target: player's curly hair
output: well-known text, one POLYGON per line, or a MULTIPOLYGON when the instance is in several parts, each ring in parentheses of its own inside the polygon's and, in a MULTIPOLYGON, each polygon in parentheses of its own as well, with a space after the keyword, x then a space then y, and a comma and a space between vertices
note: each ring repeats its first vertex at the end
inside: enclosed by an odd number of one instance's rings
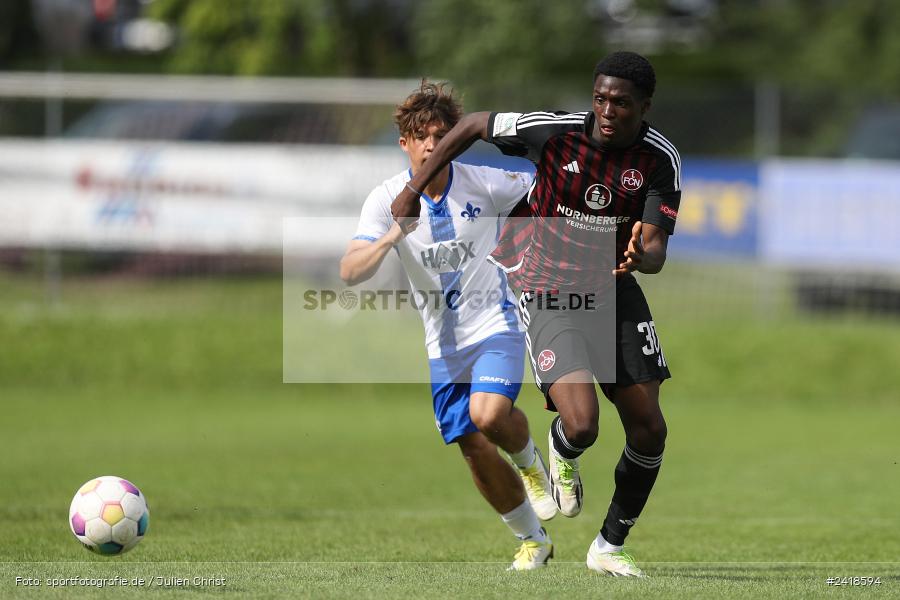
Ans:
POLYGON ((401 104, 397 106, 394 115, 394 120, 402 137, 407 137, 425 129, 430 123, 441 123, 452 129, 462 116, 462 106, 454 97, 446 82, 438 83, 429 82, 423 78, 419 88, 414 92, 401 104))
POLYGON ((599 62, 594 69, 594 82, 600 74, 630 80, 634 85, 648 97, 652 97, 655 90, 656 80, 655 72, 649 61, 644 57, 633 52, 621 51, 610 54, 599 62))

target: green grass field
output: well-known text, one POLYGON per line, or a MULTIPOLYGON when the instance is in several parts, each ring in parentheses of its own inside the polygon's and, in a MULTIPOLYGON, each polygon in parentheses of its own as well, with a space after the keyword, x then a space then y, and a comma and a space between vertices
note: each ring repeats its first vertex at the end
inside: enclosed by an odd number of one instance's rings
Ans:
MULTIPOLYGON (((632 582, 600 577, 583 568, 585 550, 598 529, 611 493, 613 468, 622 447, 622 432, 611 406, 602 406, 600 441, 583 459, 586 505, 578 519, 557 518, 548 524, 558 555, 549 569, 523 575, 504 572, 517 544, 475 490, 455 447, 444 447, 434 427, 427 385, 282 385, 281 280, 67 281, 60 306, 45 306, 39 283, 2 276, 0 282, 0 437, 0 597, 190 597, 507 598, 513 597, 758 598, 900 597, 900 441, 900 323, 891 320, 764 318, 743 310, 687 312, 661 288, 650 292, 661 339, 675 377, 662 388, 670 433, 665 462, 651 501, 629 540, 630 549, 652 578, 632 582), (140 485, 152 509, 149 535, 132 553, 111 560, 86 553, 70 534, 66 521, 69 500, 82 481, 101 474, 119 474, 140 485), (49 587, 48 578, 144 578, 145 587, 49 587), (881 584, 860 590, 826 586, 826 577, 879 576, 881 584), (192 577, 225 578, 226 586, 193 585, 192 577), (16 577, 41 579, 40 589, 16 584, 16 577), (188 585, 159 584, 154 577, 188 579, 188 585)), ((542 448, 550 419, 532 385, 519 397, 542 448)))

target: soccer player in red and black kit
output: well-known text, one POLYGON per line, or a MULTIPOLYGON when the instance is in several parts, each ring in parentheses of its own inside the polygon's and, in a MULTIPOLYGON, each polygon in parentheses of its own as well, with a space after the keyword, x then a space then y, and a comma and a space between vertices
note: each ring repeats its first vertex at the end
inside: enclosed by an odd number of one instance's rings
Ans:
POLYGON ((631 272, 659 273, 665 261, 668 236, 673 233, 680 200, 680 157, 673 144, 643 120, 655 89, 655 72, 644 56, 621 51, 605 57, 594 70, 592 112, 472 113, 464 117, 446 136, 392 206, 394 218, 404 227, 418 220, 420 202, 414 190, 422 190, 435 174, 479 138, 494 144, 507 154, 529 157, 537 166, 535 182, 521 214, 530 215, 529 228, 507 235, 507 246, 519 252, 509 278, 523 290, 519 308, 526 324, 535 379, 547 399, 547 407, 558 412, 550 430, 550 476, 556 502, 564 516, 576 516, 581 510, 582 490, 577 458, 595 442, 598 433, 599 403, 592 377, 610 366, 601 364, 602 332, 591 326, 590 316, 548 310, 535 304, 536 294, 604 286, 602 275, 615 276, 615 383, 601 383, 601 389, 617 409, 626 434, 626 445, 615 470, 615 490, 602 528, 586 554, 588 568, 613 575, 644 576, 622 545, 645 505, 660 469, 666 436, 666 424, 659 405, 659 384, 670 376, 646 299, 631 272), (615 256, 606 250, 604 232, 615 232, 615 256))

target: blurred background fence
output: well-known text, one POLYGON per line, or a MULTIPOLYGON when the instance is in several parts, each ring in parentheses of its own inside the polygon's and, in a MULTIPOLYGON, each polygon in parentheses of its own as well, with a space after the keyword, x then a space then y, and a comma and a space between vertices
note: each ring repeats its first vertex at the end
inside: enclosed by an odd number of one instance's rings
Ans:
MULTIPOLYGON (((586 109, 588 72, 603 50, 627 45, 650 54, 661 79, 650 118, 678 146, 684 159, 684 194, 666 274, 645 280, 657 310, 707 318, 717 313, 765 319, 807 313, 870 315, 900 314, 900 109, 891 87, 899 67, 880 45, 889 44, 888 24, 900 18, 891 2, 831 3, 824 16, 803 18, 804 2, 759 3, 753 13, 714 1, 644 3, 603 1, 562 3, 572 13, 535 24, 541 36, 582 33, 593 45, 559 39, 550 52, 537 52, 533 33, 516 42, 506 18, 530 7, 507 2, 271 2, 268 12, 228 3, 17 0, 5 6, 0 65, 17 67, 0 73, 0 259, 6 272, 45 277, 45 295, 52 303, 64 298, 67 278, 106 276, 172 277, 281 272, 281 220, 299 217, 355 217, 369 189, 406 166, 391 119, 392 106, 416 87, 421 72, 453 81, 469 109, 586 109), (848 73, 845 61, 832 61, 832 72, 808 58, 818 51, 833 57, 838 50, 870 57, 859 68, 860 87, 835 87, 848 73), (455 28, 430 28, 431 37, 459 36, 454 53, 439 53, 420 31, 453 14, 455 28), (871 25, 870 46, 840 38, 839 19, 871 25), (774 24, 781 27, 753 44, 739 35, 774 24), (780 55, 767 45, 781 39, 792 40, 794 54, 780 55), (491 27, 478 36, 468 21, 475 14, 491 27), (818 31, 820 48, 797 34, 805 27, 818 31), (507 60, 500 69, 490 60, 499 52, 507 60)), ((343 241, 308 247, 309 277, 334 280, 343 241)), ((482 143, 470 150, 462 160, 527 171, 531 164, 502 156, 482 143)))

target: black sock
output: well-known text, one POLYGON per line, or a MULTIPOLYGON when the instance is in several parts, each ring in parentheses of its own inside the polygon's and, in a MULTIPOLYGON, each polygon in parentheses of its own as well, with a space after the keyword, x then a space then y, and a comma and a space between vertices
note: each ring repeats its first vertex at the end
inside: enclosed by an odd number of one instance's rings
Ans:
POLYGON ((625 448, 615 470, 615 478, 616 488, 601 533, 604 539, 611 544, 621 546, 645 505, 658 474, 663 456, 661 451, 658 456, 646 456, 638 453, 626 444, 625 448))
POLYGON ((567 459, 574 459, 579 457, 587 448, 580 448, 574 445, 565 438, 560 417, 558 415, 551 424, 550 430, 554 443, 554 448, 558 454, 567 459))

